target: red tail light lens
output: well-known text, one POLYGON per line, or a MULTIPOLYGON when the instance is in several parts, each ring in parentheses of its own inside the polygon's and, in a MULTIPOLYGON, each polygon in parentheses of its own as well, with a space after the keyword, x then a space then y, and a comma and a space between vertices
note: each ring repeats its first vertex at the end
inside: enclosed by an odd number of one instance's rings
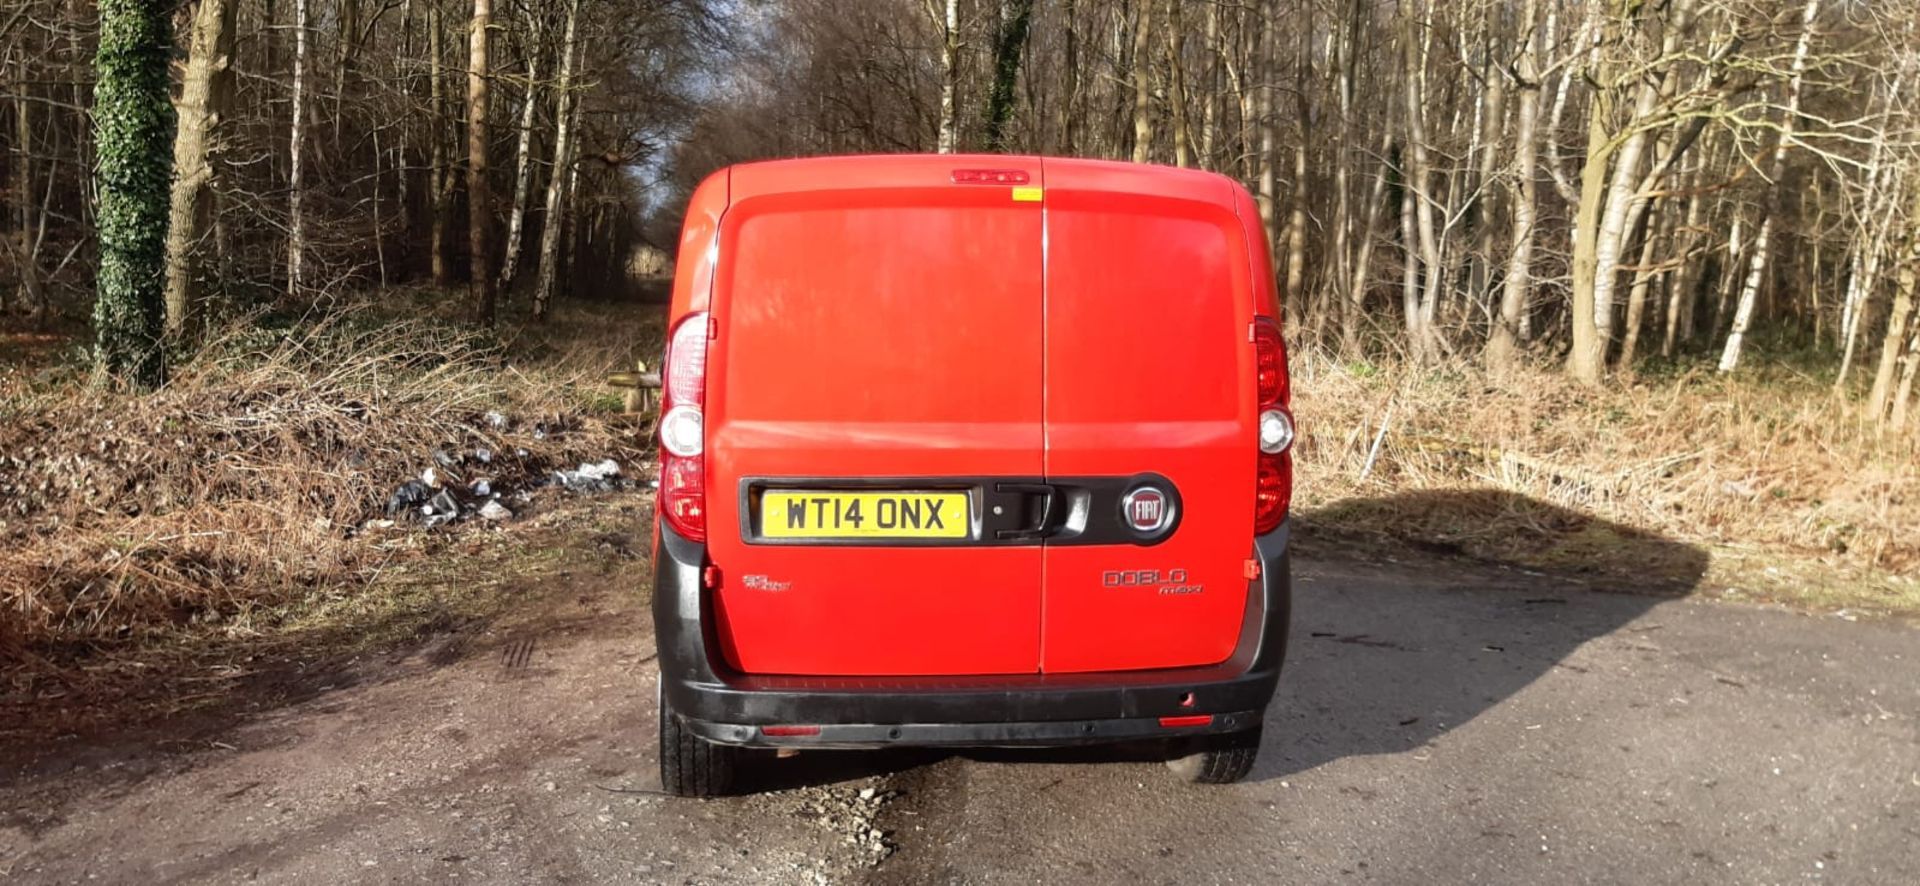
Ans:
POLYGON ((704 505, 704 468, 702 456, 684 457, 667 455, 661 459, 661 483, 658 495, 659 508, 662 516, 675 531, 689 540, 703 542, 706 537, 706 517, 704 505))
POLYGON ((706 519, 704 485, 704 443, 703 408, 709 326, 707 313, 694 313, 682 319, 671 334, 665 353, 662 379, 660 477, 658 504, 660 517, 679 534, 691 541, 706 541, 706 519))
POLYGON ((1260 459, 1256 481, 1256 500, 1255 525, 1256 535, 1262 535, 1275 529, 1286 516, 1290 504, 1291 486, 1291 462, 1290 455, 1284 453, 1272 456, 1263 455, 1260 459))
POLYGON ((1284 340, 1277 322, 1271 317, 1255 318, 1252 330, 1255 358, 1257 401, 1255 410, 1263 412, 1279 410, 1285 418, 1285 435, 1274 434, 1276 440, 1283 435, 1285 443, 1271 447, 1264 432, 1258 452, 1255 497, 1255 535, 1263 535, 1274 530, 1286 517, 1290 504, 1292 480, 1291 443, 1295 436, 1289 408, 1290 392, 1284 340))

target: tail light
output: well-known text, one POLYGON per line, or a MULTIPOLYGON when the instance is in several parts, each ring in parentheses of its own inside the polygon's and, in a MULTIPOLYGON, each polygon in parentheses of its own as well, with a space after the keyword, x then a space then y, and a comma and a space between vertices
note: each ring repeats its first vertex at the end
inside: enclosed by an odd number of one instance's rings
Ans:
POLYGON ((1284 340, 1277 322, 1272 317, 1257 317, 1253 324, 1252 332, 1255 354, 1257 405, 1259 411, 1257 468, 1255 490, 1255 535, 1263 535, 1275 529, 1286 517, 1290 503, 1292 474, 1291 447, 1296 433, 1289 408, 1290 395, 1284 340))
POLYGON ((704 542, 707 536, 704 481, 704 423, 703 412, 709 325, 707 313, 694 313, 682 319, 669 338, 663 362, 661 413, 659 432, 661 446, 658 503, 661 518, 680 535, 692 541, 704 542))

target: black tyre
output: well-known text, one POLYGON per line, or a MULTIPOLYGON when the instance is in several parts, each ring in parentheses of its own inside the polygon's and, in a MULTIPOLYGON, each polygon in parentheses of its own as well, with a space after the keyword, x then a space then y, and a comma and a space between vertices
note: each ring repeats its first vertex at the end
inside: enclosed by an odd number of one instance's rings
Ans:
POLYGON ((710 742, 686 730, 684 720, 670 709, 662 693, 658 698, 659 741, 658 756, 661 783, 665 793, 685 797, 713 797, 728 794, 733 787, 742 749, 710 742))
POLYGON ((1175 755, 1167 761, 1168 767, 1183 780, 1198 784, 1230 784, 1244 779, 1254 767, 1262 735, 1262 727, 1256 726, 1250 729, 1194 739, 1176 748, 1175 755))

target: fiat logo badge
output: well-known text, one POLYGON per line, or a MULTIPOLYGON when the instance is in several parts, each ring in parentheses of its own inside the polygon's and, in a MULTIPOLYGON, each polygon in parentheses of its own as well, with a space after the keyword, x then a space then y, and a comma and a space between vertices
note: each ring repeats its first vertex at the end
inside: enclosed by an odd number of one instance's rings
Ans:
POLYGON ((1148 486, 1139 488, 1127 493, 1122 502, 1123 516, 1130 528, 1139 533, 1151 535, 1160 531, 1169 524, 1171 516, 1171 506, 1168 495, 1160 489, 1148 486))

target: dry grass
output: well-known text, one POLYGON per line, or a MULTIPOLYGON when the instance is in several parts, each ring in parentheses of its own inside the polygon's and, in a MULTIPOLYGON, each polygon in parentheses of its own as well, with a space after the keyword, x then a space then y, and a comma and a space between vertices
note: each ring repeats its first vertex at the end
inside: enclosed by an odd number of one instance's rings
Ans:
POLYGON ((423 293, 388 293, 380 303, 341 304, 272 328, 237 324, 178 367, 166 388, 147 397, 125 397, 61 369, 0 375, 0 672, 63 670, 100 653, 179 633, 245 635, 271 629, 283 605, 362 587, 396 557, 423 546, 421 532, 367 530, 396 486, 434 464, 432 451, 491 450, 492 463, 440 469, 465 482, 484 475, 497 488, 526 488, 555 468, 611 456, 633 471, 646 451, 633 430, 607 413, 619 400, 600 384, 606 372, 658 347, 656 325, 635 321, 658 310, 570 307, 549 330, 510 331, 498 339, 421 309, 440 303, 423 293))
POLYGON ((1859 424, 1824 384, 1788 372, 1761 379, 1695 373, 1589 391, 1548 370, 1524 370, 1496 379, 1462 362, 1417 368, 1343 363, 1320 352, 1293 355, 1294 389, 1303 436, 1299 446, 1299 507, 1343 528, 1442 540, 1471 552, 1541 564, 1570 566, 1590 557, 1582 527, 1540 526, 1528 512, 1444 516, 1337 507, 1340 502, 1435 490, 1494 490, 1714 550, 1715 568, 1706 583, 1744 581, 1755 558, 1826 564, 1835 586, 1856 585, 1860 593, 1817 592, 1803 573, 1809 593, 1797 596, 1785 584, 1766 596, 1920 609, 1920 588, 1911 579, 1920 566, 1920 473, 1912 441, 1884 441, 1859 424))

